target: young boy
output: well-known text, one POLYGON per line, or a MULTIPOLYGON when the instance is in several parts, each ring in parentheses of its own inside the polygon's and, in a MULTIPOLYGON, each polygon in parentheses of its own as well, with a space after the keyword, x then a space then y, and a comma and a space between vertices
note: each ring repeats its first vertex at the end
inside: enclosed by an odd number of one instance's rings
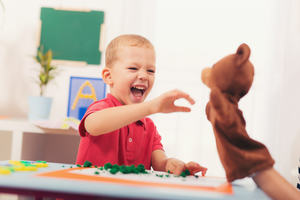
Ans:
POLYGON ((144 101, 151 90, 154 82, 156 69, 155 62, 155 53, 153 45, 146 38, 136 35, 121 35, 110 42, 106 50, 106 65, 102 72, 103 81, 110 87, 110 92, 107 97, 90 105, 79 126, 79 130, 81 137, 77 158, 77 163, 82 164, 87 160, 91 162, 95 165, 102 166, 108 162, 121 165, 133 165, 143 164, 147 170, 151 168, 157 171, 169 171, 174 174, 179 175, 183 170, 187 169, 193 174, 201 171, 204 176, 207 169, 194 162, 185 163, 175 158, 168 158, 164 152, 160 137, 152 120, 145 117, 155 113, 190 112, 190 108, 181 106, 177 106, 173 103, 178 99, 182 98, 186 99, 189 103, 194 104, 194 100, 187 94, 178 90, 169 91, 158 97, 149 101, 144 101))

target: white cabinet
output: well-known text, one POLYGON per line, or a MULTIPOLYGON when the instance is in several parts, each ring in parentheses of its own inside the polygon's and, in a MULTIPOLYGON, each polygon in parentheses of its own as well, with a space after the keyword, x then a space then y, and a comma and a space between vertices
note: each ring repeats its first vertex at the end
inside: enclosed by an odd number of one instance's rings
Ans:
POLYGON ((80 139, 80 137, 76 130, 72 128, 67 129, 57 128, 42 128, 37 126, 25 119, 0 119, 0 160, 5 160, 9 159, 16 160, 44 160, 49 162, 68 163, 75 163, 77 151, 80 139))

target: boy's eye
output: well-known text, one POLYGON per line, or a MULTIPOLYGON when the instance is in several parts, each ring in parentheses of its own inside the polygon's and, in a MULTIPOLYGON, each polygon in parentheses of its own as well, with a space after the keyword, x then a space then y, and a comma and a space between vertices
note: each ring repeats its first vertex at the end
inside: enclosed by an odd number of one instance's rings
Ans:
POLYGON ((155 73, 155 71, 150 69, 148 70, 147 71, 151 73, 155 73))
POLYGON ((127 69, 133 70, 137 70, 137 67, 130 67, 127 69))

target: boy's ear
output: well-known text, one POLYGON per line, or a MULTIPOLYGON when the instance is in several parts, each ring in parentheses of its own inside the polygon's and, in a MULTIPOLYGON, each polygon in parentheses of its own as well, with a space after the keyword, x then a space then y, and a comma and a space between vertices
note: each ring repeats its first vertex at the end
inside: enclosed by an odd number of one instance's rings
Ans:
POLYGON ((102 76, 103 80, 107 85, 111 85, 112 83, 111 73, 110 69, 105 67, 102 71, 102 76))

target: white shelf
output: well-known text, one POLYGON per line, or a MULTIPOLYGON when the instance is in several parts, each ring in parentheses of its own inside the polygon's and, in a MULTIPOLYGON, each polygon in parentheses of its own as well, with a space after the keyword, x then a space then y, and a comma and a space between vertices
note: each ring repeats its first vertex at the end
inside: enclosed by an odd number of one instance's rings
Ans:
POLYGON ((22 160, 22 154, 23 140, 24 134, 28 133, 41 134, 57 134, 79 136, 77 130, 74 129, 70 127, 71 128, 65 129, 61 128, 57 128, 57 126, 54 128, 47 128, 52 126, 38 126, 34 124, 42 124, 44 123, 31 122, 26 119, 0 119, 0 131, 11 132, 12 134, 11 150, 11 154, 10 159, 15 160, 22 160))
POLYGON ((13 131, 11 132, 18 131, 34 133, 42 134, 46 133, 59 134, 77 134, 77 130, 76 130, 72 128, 68 129, 50 128, 44 128, 34 125, 34 122, 31 122, 26 119, 1 119, 0 122, 0 131, 13 131))

